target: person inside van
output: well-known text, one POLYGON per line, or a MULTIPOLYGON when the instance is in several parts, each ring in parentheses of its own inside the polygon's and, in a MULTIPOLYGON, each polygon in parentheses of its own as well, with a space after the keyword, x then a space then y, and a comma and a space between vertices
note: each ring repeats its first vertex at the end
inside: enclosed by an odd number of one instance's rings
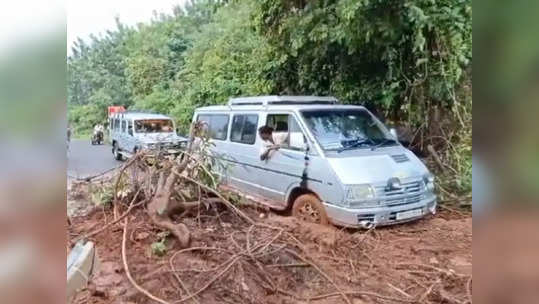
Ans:
POLYGON ((273 132, 272 133, 272 138, 275 145, 283 146, 288 144, 288 134, 289 136, 288 127, 288 123, 285 121, 278 121, 275 126, 275 128, 273 132))
POLYGON ((274 129, 268 126, 263 126, 258 129, 258 132, 262 140, 262 147, 260 153, 260 160, 264 161, 269 159, 273 153, 273 151, 280 149, 280 145, 275 144, 272 136, 273 130, 274 129))

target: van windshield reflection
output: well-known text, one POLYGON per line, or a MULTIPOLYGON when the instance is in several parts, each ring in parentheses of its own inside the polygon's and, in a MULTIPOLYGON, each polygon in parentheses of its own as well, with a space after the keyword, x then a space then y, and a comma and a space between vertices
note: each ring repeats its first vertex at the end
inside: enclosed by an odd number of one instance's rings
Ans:
POLYGON ((368 112, 362 109, 354 110, 347 109, 345 110, 306 110, 301 112, 307 125, 323 149, 327 151, 337 151, 341 152, 345 150, 365 148, 370 146, 370 148, 393 145, 397 144, 385 127, 368 112))

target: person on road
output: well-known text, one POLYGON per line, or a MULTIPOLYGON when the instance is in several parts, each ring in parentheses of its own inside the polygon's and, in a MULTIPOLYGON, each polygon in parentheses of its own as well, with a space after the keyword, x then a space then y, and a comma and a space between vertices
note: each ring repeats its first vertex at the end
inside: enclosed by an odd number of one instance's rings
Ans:
POLYGON ((261 137, 262 141, 262 147, 260 151, 260 160, 265 161, 272 157, 273 151, 279 150, 280 146, 280 145, 274 143, 273 136, 272 137, 273 132, 273 128, 272 128, 268 126, 263 126, 258 129, 259 136, 261 137))
POLYGON ((104 132, 104 128, 102 124, 96 124, 94 127, 94 134, 97 134, 99 132, 104 132))

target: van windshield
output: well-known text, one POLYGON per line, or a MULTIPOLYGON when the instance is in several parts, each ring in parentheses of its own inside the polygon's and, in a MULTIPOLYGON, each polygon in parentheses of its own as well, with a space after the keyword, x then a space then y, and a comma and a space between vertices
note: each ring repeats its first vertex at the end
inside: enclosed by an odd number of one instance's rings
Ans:
POLYGON ((395 145, 396 141, 392 137, 385 127, 367 111, 362 109, 347 110, 308 110, 302 111, 302 115, 306 123, 317 140, 324 150, 334 150, 341 151, 349 149, 357 149, 367 147, 378 147, 384 145, 395 145))
POLYGON ((140 133, 166 133, 173 132, 173 124, 171 120, 165 119, 148 119, 146 120, 135 120, 135 132, 140 133))

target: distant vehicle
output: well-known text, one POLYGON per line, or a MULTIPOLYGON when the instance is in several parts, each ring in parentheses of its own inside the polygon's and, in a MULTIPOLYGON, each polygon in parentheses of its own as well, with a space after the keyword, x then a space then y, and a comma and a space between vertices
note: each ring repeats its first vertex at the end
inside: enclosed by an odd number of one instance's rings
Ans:
POLYGON ((436 212, 436 197, 434 193, 434 177, 420 160, 397 141, 396 131, 388 129, 370 112, 362 106, 342 105, 334 97, 300 96, 262 96, 230 99, 228 105, 197 108, 192 121, 204 121, 207 125, 215 153, 223 164, 218 171, 223 186, 278 210, 292 209, 294 215, 304 220, 322 224, 331 223, 342 226, 368 228, 410 221, 436 212), (280 141, 279 146, 267 160, 262 160, 261 150, 266 146, 256 130, 266 125, 273 129, 273 142, 280 141))
POLYGON ((108 109, 108 117, 111 117, 112 115, 125 112, 125 108, 122 106, 108 106, 107 111, 108 109))
POLYGON ((156 114, 136 112, 121 112, 119 113, 113 113, 109 118, 109 128, 113 154, 116 160, 120 160, 131 157, 135 153, 144 149, 151 150, 158 150, 166 154, 179 154, 182 145, 188 140, 177 135, 175 125, 173 121, 170 117, 160 114, 156 114))
POLYGON ((99 145, 103 144, 103 143, 104 138, 103 131, 99 130, 101 131, 97 131, 92 134, 91 143, 93 145, 99 145))

